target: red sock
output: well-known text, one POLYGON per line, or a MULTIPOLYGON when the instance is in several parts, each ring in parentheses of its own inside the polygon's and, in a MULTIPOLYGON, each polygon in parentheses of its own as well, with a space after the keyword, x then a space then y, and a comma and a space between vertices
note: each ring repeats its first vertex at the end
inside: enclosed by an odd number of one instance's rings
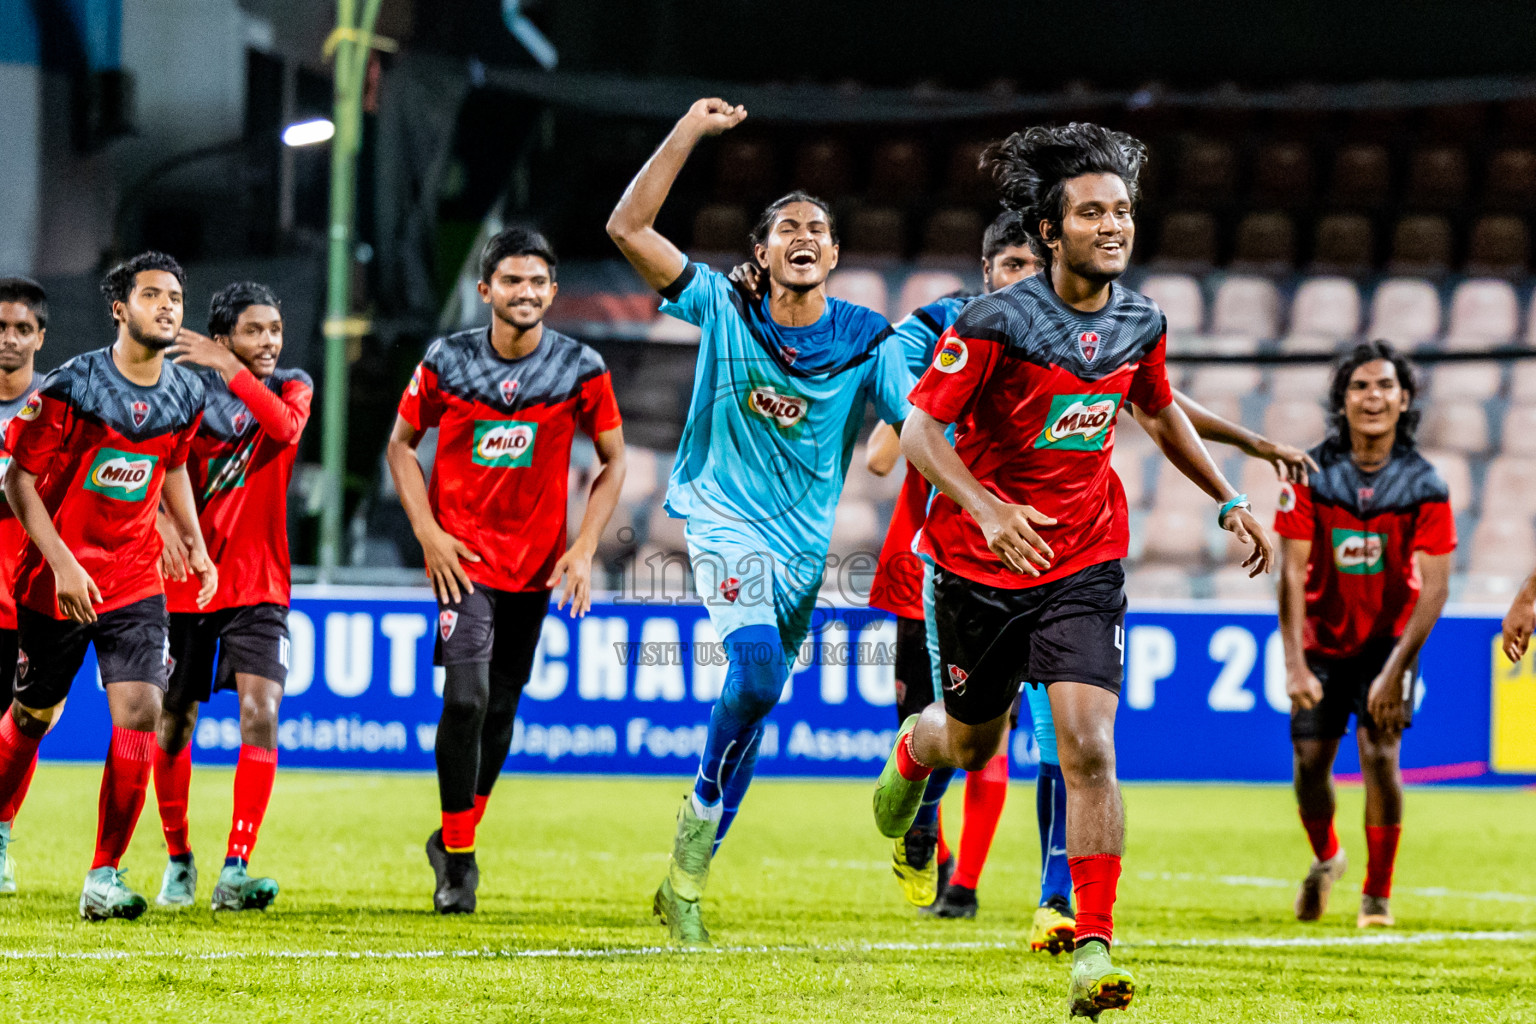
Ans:
POLYGON ((0 718, 0 804, 14 808, 19 806, 35 763, 40 739, 35 739, 22 734, 15 724, 12 713, 8 708, 0 718))
POLYGON ((1075 940, 1079 945, 1089 939, 1099 939, 1107 945, 1113 940, 1113 907, 1115 902, 1117 885, 1121 872, 1121 859, 1120 855, 1100 854, 1069 858, 1069 868, 1072 876, 1078 910, 1076 918, 1075 940))
POLYGON ((1339 845, 1332 817, 1311 819, 1302 816, 1301 820, 1307 835, 1316 859, 1320 861, 1330 860, 1339 853, 1339 845))
POLYGON ((958 868, 952 879, 953 883, 973 890, 977 888, 979 877, 989 852, 1007 796, 1008 755, 999 755, 991 760, 981 772, 967 773, 964 800, 964 817, 959 847, 958 868))
POLYGON ((277 765, 277 751, 247 744, 240 747, 234 779, 232 825, 227 844, 226 858, 237 858, 248 862, 270 799, 277 765))
POLYGON ((474 850, 476 825, 474 808, 469 810, 452 812, 446 811, 442 812, 442 838, 445 848, 450 852, 466 852, 474 850))
POLYGON ((1367 872, 1362 892, 1368 896, 1386 898, 1390 896, 1395 859, 1401 831, 1401 825, 1371 826, 1366 827, 1368 854, 1367 872))
POLYGON ((20 784, 14 795, 0 809, 0 823, 6 823, 13 822, 24 801, 30 786, 37 763, 37 755, 35 751, 20 784))
POLYGON ((191 853, 188 837, 188 799, 191 771, 190 744, 173 755, 157 745, 154 752, 153 779, 162 828, 169 856, 181 856, 191 853))
POLYGON ((931 767, 923 764, 917 760, 910 749, 911 733, 907 733, 898 743, 896 749, 896 761, 899 774, 908 781, 920 781, 928 778, 932 771, 931 767))
POLYGON ((936 864, 942 865, 950 860, 951 852, 944 837, 942 821, 942 806, 938 812, 938 844, 936 850, 936 864))
POLYGON ((490 795, 484 795, 476 794, 474 798, 474 822, 477 827, 483 819, 490 795))
POLYGON ((107 866, 116 868, 129 844, 146 796, 156 744, 154 731, 114 727, 108 755, 104 769, 99 799, 98 839, 92 869, 107 866))

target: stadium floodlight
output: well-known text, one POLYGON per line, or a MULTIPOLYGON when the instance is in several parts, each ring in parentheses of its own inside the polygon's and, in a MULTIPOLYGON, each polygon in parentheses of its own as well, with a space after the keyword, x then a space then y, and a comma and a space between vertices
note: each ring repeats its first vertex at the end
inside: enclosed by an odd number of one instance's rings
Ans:
POLYGON ((329 141, 335 135, 335 125, 331 119, 320 117, 297 122, 288 126, 283 132, 282 140, 288 147, 304 147, 329 141))

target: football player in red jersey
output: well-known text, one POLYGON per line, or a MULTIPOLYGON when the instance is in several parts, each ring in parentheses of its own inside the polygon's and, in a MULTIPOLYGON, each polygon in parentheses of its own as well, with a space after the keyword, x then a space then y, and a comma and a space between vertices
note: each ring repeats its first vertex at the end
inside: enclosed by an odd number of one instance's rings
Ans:
MULTIPOLYGON (((11 462, 6 438, 12 420, 34 392, 34 357, 44 343, 47 323, 47 301, 44 289, 34 281, 24 278, 0 278, 0 482, 11 462)), ((18 651, 16 612, 13 584, 16 566, 27 536, 7 504, 0 503, 0 709, 10 706, 14 686, 18 651)), ((35 765, 35 756, 13 798, 0 809, 0 896, 16 892, 15 863, 8 850, 14 818, 24 800, 35 765)))
POLYGON ((1403 794, 1399 756, 1403 730, 1411 724, 1419 653, 1446 601, 1456 534, 1446 484, 1415 446, 1417 384, 1411 364, 1385 341, 1358 345, 1337 362, 1329 393, 1330 436, 1312 452, 1320 467, 1307 482, 1284 486, 1274 524, 1282 539, 1279 614, 1290 698, 1295 793, 1315 858, 1294 904, 1298 920, 1315 920, 1325 913, 1330 888, 1343 874, 1347 862, 1334 830, 1333 761, 1353 715, 1366 797, 1367 866, 1357 923, 1361 928, 1393 925, 1388 899, 1401 825, 1403 794))
POLYGON ((143 807, 166 675, 167 618, 155 516, 162 500, 182 535, 194 538, 187 564, 201 584, 196 600, 205 605, 217 591, 217 572, 203 544, 185 461, 204 408, 204 388, 195 374, 163 359, 181 327, 184 284, 180 265, 164 254, 149 251, 112 269, 102 283, 118 331, 114 345, 76 357, 48 375, 38 392, 16 416, 11 434, 13 464, 5 476, 5 495, 30 538, 17 573, 18 632, 22 658, 12 706, 0 720, 0 805, 14 797, 44 734, 59 715, 89 644, 94 645, 114 727, 102 783, 96 853, 78 906, 87 920, 138 917, 147 906, 144 898, 127 887, 118 867, 143 807))
POLYGON ((1113 727, 1123 669, 1123 559, 1129 543, 1124 491, 1109 464, 1116 414, 1126 400, 1165 455, 1217 503, 1215 521, 1255 548, 1245 563, 1255 575, 1268 570, 1271 552, 1266 534, 1214 463, 1172 395, 1164 367, 1166 320, 1155 303, 1116 284, 1130 258, 1143 145, 1125 134, 1076 122, 1059 128, 1031 128, 989 148, 987 162, 1007 207, 1019 211, 1045 272, 969 303, 940 341, 933 362, 911 395, 915 409, 902 434, 902 452, 938 488, 919 548, 936 560, 934 590, 944 698, 904 723, 873 796, 877 825, 888 838, 903 835, 918 811, 927 777, 936 765, 981 770, 996 751, 1021 679, 1047 685, 1068 799, 1067 848, 1078 908, 1069 1001, 1072 1015, 1090 1016, 1131 1003, 1134 977, 1108 957, 1125 822, 1115 770, 1113 727), (955 442, 945 440, 948 423, 956 426, 955 442))
POLYGON ((437 877, 433 903, 440 914, 474 912, 479 878, 475 854, 475 831, 509 750, 519 698, 529 677, 552 587, 565 580, 558 608, 569 602, 572 616, 583 616, 591 604, 591 560, 617 502, 626 468, 621 421, 608 370, 596 351, 542 324, 555 292, 556 255, 541 234, 515 227, 491 238, 482 257, 479 293, 492 312, 490 327, 462 331, 433 342, 409 383, 388 444, 387 459, 400 499, 424 551, 426 568, 440 607, 436 662, 445 669, 444 704, 435 744, 443 826, 429 837, 425 851, 437 877), (567 549, 566 504, 571 445, 578 429, 592 439, 601 468, 592 484, 578 537, 567 549), (437 428, 438 443, 429 489, 415 451, 423 433, 437 428))
POLYGON ((278 714, 289 663, 288 612, 291 574, 287 527, 287 495, 314 389, 305 371, 277 367, 283 344, 283 319, 277 295, 263 285, 241 281, 219 290, 211 300, 208 328, 211 338, 183 329, 170 352, 181 365, 201 368, 208 401, 188 462, 205 543, 221 574, 215 599, 200 609, 186 566, 189 545, 166 514, 159 516, 170 619, 170 675, 159 721, 154 774, 157 799, 169 856, 157 904, 184 907, 194 902, 197 874, 188 836, 187 808, 191 769, 191 743, 200 705, 219 689, 236 689, 239 697, 241 742, 234 779, 233 815, 224 864, 211 898, 214 910, 264 909, 278 894, 273 879, 252 876, 246 871, 269 800, 276 771, 278 714))

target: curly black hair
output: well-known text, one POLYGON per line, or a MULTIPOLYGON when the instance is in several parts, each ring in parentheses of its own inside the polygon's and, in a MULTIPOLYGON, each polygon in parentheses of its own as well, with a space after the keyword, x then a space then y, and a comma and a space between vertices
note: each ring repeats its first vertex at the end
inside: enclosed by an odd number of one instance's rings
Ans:
POLYGON ((835 218, 831 206, 825 201, 809 194, 802 190, 794 190, 769 204, 763 211, 751 231, 750 240, 753 245, 765 245, 769 234, 779 213, 786 207, 794 203, 803 202, 817 206, 825 213, 829 231, 833 244, 840 244, 835 218))
POLYGON ((246 281, 229 284, 214 294, 211 299, 208 320, 208 333, 212 336, 231 335, 241 313, 248 307, 256 305, 268 305, 281 311, 280 303, 272 289, 260 283, 246 281))
POLYGON ((26 277, 0 277, 0 302, 17 302, 29 308, 37 322, 39 330, 45 330, 47 325, 48 311, 46 292, 38 282, 26 277))
POLYGON ((148 271, 164 271, 173 275, 184 290, 186 283, 183 269, 174 258, 159 251, 149 250, 113 267, 102 279, 100 289, 110 308, 117 302, 125 302, 133 290, 138 273, 148 271))
POLYGON ((1409 395, 1409 405, 1397 422, 1394 451, 1410 451, 1416 449, 1416 433, 1420 420, 1420 411, 1412 404, 1420 389, 1417 372, 1410 361, 1389 342, 1384 340, 1373 340, 1356 345, 1335 359, 1329 390, 1326 447, 1336 453, 1348 453, 1351 449, 1349 426, 1345 414, 1345 398, 1352 375, 1360 366, 1379 360, 1389 361, 1394 367, 1399 384, 1409 395))
POLYGON ((1049 223, 1054 238, 1066 213, 1064 181, 1086 174, 1107 173, 1121 177, 1134 208, 1140 197, 1139 176, 1147 157, 1147 147, 1131 135, 1086 122, 1073 122, 1063 126, 1032 127, 987 146, 980 159, 980 169, 991 177, 1006 208, 1021 215, 1023 229, 1035 254, 1049 264, 1051 256, 1039 228, 1042 221, 1049 223))
POLYGON ((488 241, 480 261, 480 280, 488 285, 500 262, 509 257, 533 256, 543 260, 548 267, 551 281, 555 280, 558 261, 552 245, 544 235, 527 227, 515 226, 501 231, 488 241))
POLYGON ((983 259, 990 260, 1006 249, 1017 246, 1028 246, 1030 242, 1022 217, 1017 211, 1005 210, 987 227, 983 238, 982 249, 983 259))

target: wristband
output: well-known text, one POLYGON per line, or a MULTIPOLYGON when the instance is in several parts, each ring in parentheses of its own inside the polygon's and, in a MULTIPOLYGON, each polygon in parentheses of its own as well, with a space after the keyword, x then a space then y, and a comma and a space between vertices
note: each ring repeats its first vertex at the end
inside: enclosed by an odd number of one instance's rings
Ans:
POLYGON ((1248 495, 1240 493, 1222 505, 1218 513, 1218 526, 1224 529, 1224 522, 1227 515, 1236 508, 1252 509, 1248 495))

